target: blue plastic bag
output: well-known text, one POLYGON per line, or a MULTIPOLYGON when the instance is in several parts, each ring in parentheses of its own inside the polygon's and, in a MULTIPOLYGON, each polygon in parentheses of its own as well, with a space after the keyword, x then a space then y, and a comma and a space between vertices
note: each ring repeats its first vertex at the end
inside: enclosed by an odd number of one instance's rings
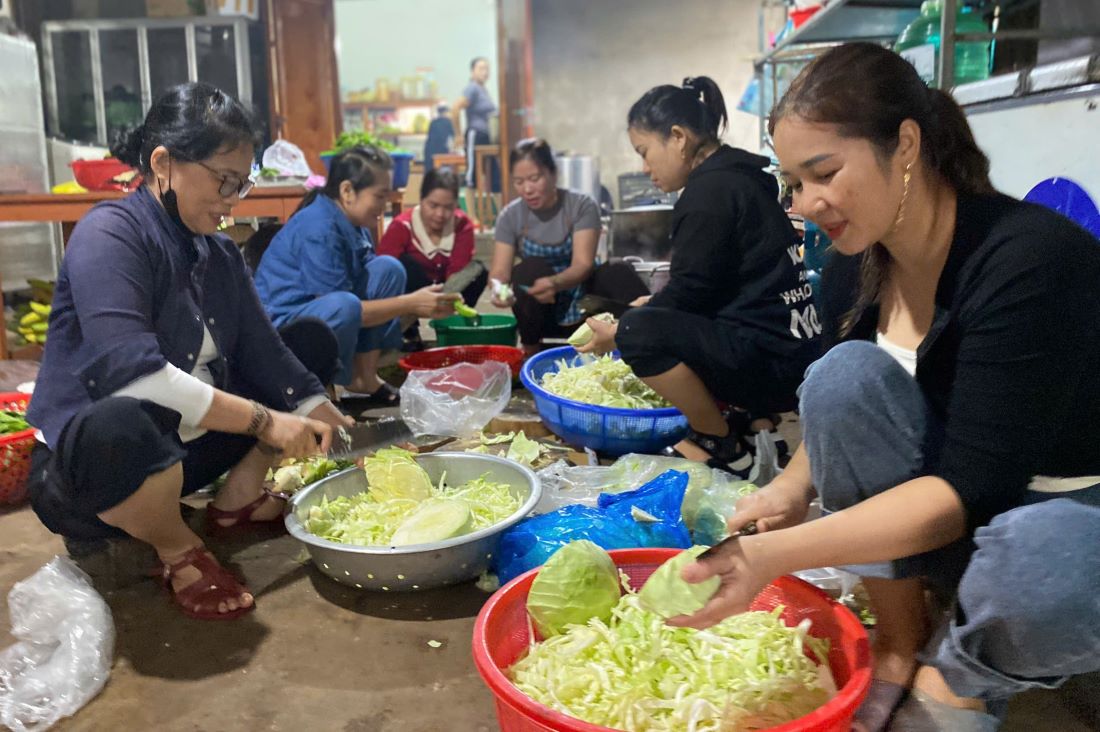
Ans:
POLYGON ((634 491, 612 494, 600 494, 597 508, 581 505, 572 505, 522 521, 504 533, 494 560, 493 569, 502 584, 529 570, 544 564, 557 549, 574 540, 587 539, 606 549, 649 547, 689 548, 692 544, 690 535, 681 515, 681 507, 688 482, 687 473, 669 470, 634 491))

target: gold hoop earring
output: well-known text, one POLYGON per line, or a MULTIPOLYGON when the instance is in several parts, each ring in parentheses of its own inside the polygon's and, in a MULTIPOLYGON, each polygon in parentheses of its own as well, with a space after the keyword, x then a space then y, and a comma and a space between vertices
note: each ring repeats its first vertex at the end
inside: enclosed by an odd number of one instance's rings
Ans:
POLYGON ((905 219, 905 209, 910 190, 912 161, 907 164, 903 177, 903 193, 896 218, 893 227, 895 232, 905 219))

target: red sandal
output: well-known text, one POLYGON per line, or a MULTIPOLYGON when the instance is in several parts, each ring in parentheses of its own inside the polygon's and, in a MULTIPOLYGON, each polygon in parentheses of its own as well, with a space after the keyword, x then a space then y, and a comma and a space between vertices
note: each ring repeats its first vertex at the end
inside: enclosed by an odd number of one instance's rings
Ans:
POLYGON ((238 601, 241 594, 251 591, 228 570, 221 566, 205 547, 200 545, 189 550, 177 561, 171 564, 163 563, 162 579, 173 600, 188 617, 203 620, 228 620, 237 618, 255 609, 255 604, 222 613, 217 610, 220 602, 238 601), (173 590, 171 582, 175 574, 186 567, 193 567, 201 573, 200 577, 190 584, 177 590, 173 590))
POLYGON ((268 500, 283 500, 264 491, 256 500, 241 508, 234 510, 221 510, 208 503, 205 513, 205 520, 207 532, 212 535, 219 536, 233 535, 258 529, 274 530, 284 526, 284 520, 282 514, 266 520, 255 520, 251 519, 252 514, 268 500), (226 525, 218 522, 230 519, 234 522, 226 525))

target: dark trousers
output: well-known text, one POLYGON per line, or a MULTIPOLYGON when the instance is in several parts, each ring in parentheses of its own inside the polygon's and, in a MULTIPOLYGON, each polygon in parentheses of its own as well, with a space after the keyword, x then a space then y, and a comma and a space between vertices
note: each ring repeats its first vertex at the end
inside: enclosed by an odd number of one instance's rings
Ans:
MULTIPOLYGON (((484 265, 479 260, 472 260, 465 268, 455 273, 443 283, 447 292, 460 292, 466 305, 472 307, 476 305, 488 282, 488 272, 484 265)), ((413 292, 436 283, 425 272, 420 263, 412 255, 404 254, 399 259, 405 268, 407 276, 406 292, 413 292)))
MULTIPOLYGON (((188 443, 181 443, 178 435, 179 413, 148 401, 124 397, 111 397, 97 401, 75 414, 61 433, 55 451, 40 443, 34 448, 28 488, 33 508, 46 528, 67 538, 91 541, 125 534, 99 520, 98 514, 120 504, 139 489, 148 477, 182 462, 184 496, 204 487, 238 463, 255 444, 255 439, 244 435, 210 432, 188 443)), ((306 319, 279 330, 289 349, 324 383, 330 383, 337 361, 335 337, 323 322, 306 319)))
MULTIPOLYGON (((559 325, 556 320, 554 303, 544 304, 520 290, 520 286, 531 286, 538 278, 554 276, 555 272, 548 260, 540 257, 527 257, 514 266, 512 273, 512 285, 516 300, 513 311, 517 319, 521 343, 525 345, 537 345, 546 337, 566 337, 580 324, 559 325)), ((626 303, 650 294, 648 288, 630 264, 617 262, 598 265, 583 286, 583 292, 626 303)))
MULTIPOLYGON (((481 130, 467 129, 464 144, 466 159, 466 178, 465 183, 468 188, 476 188, 477 182, 476 175, 481 175, 483 171, 476 171, 476 146, 491 144, 489 133, 481 130)), ((495 193, 501 191, 500 168, 497 160, 493 157, 489 162, 489 169, 490 181, 489 190, 495 193)))
POLYGON ((703 382, 714 397, 724 402, 755 412, 780 412, 792 409, 797 405, 796 391, 802 380, 803 373, 817 354, 816 343, 808 342, 783 356, 762 347, 746 329, 729 322, 667 308, 646 306, 629 310, 620 320, 616 341, 624 360, 640 378, 657 376, 684 362, 703 382))

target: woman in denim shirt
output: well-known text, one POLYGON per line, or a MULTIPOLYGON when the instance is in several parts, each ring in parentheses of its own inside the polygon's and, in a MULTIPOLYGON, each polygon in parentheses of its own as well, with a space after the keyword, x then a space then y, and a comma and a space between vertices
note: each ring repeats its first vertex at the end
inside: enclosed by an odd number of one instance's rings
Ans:
POLYGON ((401 317, 443 317, 453 314, 453 303, 460 295, 444 293, 442 285, 434 285, 406 294, 406 274, 402 263, 393 257, 377 255, 368 232, 385 209, 392 165, 387 153, 372 147, 356 147, 334 157, 325 186, 310 193, 264 253, 256 272, 256 288, 275 325, 291 324, 303 318, 320 318, 333 330, 339 345, 339 365, 334 383, 347 388, 345 397, 364 398, 368 405, 393 406, 398 402, 397 392, 376 375, 381 349, 401 347, 401 317))
POLYGON ((145 185, 127 198, 98 205, 76 225, 60 270, 45 354, 27 419, 41 431, 33 456, 30 492, 34 509, 48 528, 64 536, 69 547, 94 545, 127 535, 151 545, 159 557, 166 586, 187 616, 208 619, 234 618, 254 608, 251 592, 210 554, 181 517, 179 499, 229 471, 228 480, 206 511, 208 530, 224 531, 280 522, 284 503, 264 495, 261 485, 277 451, 283 457, 301 457, 327 451, 334 427, 347 421, 326 398, 322 381, 331 378, 336 354, 331 334, 321 323, 307 323, 285 334, 289 349, 263 311, 237 246, 214 232, 251 185, 248 178, 254 154, 254 131, 249 115, 239 103, 212 86, 194 82, 172 88, 152 106, 143 125, 121 138, 113 154, 141 171, 145 185))

